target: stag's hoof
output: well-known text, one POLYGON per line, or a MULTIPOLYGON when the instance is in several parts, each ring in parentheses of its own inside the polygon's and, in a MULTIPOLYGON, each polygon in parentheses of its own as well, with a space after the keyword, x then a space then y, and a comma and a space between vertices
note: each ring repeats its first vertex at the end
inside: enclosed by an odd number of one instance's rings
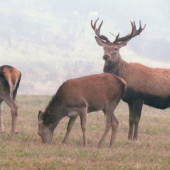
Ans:
POLYGON ((109 146, 110 149, 113 149, 114 148, 114 144, 113 146, 109 146))
POLYGON ((97 148, 100 148, 98 149, 102 148, 101 145, 98 145, 97 148))
POLYGON ((66 141, 65 143, 63 140, 62 145, 66 146, 66 141))
POLYGON ((128 137, 128 140, 132 140, 132 137, 128 137))
POLYGON ((18 134, 20 132, 17 131, 13 132, 15 131, 12 131, 12 134, 18 134))
POLYGON ((138 141, 138 139, 137 138, 133 138, 134 141, 138 141))

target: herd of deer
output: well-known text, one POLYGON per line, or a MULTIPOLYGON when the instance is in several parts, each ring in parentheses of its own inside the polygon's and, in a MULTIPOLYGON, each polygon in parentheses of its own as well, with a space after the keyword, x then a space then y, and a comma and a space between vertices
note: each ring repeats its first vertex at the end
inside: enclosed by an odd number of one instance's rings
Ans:
MULTIPOLYGON (((38 133, 41 137, 44 143, 50 143, 52 140, 54 130, 61 119, 66 116, 70 117, 68 124, 66 133, 63 142, 66 143, 71 130, 77 117, 80 116, 81 126, 83 133, 83 145, 87 146, 86 131, 86 121, 88 112, 103 110, 106 117, 106 125, 104 133, 98 145, 100 147, 111 127, 112 131, 110 143, 111 149, 114 145, 116 132, 119 123, 114 114, 115 109, 121 99, 127 103, 129 107, 129 130, 128 139, 138 140, 138 126, 140 119, 143 104, 160 109, 167 109, 170 105, 170 69, 154 68, 147 67, 138 63, 128 63, 122 59, 119 53, 119 49, 127 44, 129 40, 138 35, 144 30, 146 25, 142 29, 140 21, 139 29, 136 29, 135 22, 131 22, 132 30, 128 35, 120 38, 118 34, 112 43, 105 35, 100 35, 100 31, 103 21, 101 23, 97 29, 96 27, 97 19, 94 24, 91 20, 91 25, 96 35, 95 38, 98 44, 104 48, 104 54, 103 59, 105 60, 104 69, 103 68, 104 73, 87 76, 75 79, 68 80, 61 85, 57 92, 49 103, 44 112, 39 111, 38 118, 38 133)), ((5 101, 11 109, 12 121, 12 132, 17 133, 16 127, 17 121, 17 107, 15 100, 21 77, 20 71, 10 66, 2 66, 0 69, 0 131, 4 132, 2 112, 2 101, 5 101)))

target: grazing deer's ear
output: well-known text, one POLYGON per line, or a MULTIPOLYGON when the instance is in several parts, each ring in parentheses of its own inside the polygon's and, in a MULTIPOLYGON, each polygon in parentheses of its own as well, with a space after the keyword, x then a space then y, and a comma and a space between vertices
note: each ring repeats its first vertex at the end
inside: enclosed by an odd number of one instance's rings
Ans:
POLYGON ((39 122, 40 120, 43 121, 43 114, 40 110, 39 112, 38 117, 39 122))
POLYGON ((102 41, 102 40, 95 36, 96 42, 99 44, 97 45, 104 46, 106 45, 106 42, 102 41))

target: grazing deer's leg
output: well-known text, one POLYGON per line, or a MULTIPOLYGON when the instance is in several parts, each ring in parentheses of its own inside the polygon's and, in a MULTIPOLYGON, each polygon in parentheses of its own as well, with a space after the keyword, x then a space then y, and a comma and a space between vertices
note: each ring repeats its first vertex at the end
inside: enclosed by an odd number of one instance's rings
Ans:
POLYGON ((100 148, 103 141, 104 141, 107 134, 108 133, 111 126, 111 116, 113 115, 105 113, 106 117, 106 125, 104 133, 98 145, 99 149, 100 148))
POLYGON ((114 115, 114 111, 118 103, 116 100, 110 103, 107 103, 104 110, 103 110, 106 116, 106 125, 104 133, 98 145, 98 147, 101 147, 101 145, 104 140, 106 136, 109 131, 109 130, 112 125, 112 132, 110 144, 110 147, 113 147, 115 139, 116 132, 118 124, 118 122, 115 116, 114 115))
POLYGON ((110 144, 110 148, 113 148, 115 142, 115 138, 117 129, 119 123, 114 114, 113 112, 112 119, 112 131, 110 144))
POLYGON ((83 146, 86 146, 87 144, 86 131, 86 124, 87 112, 87 108, 83 109, 85 108, 83 108, 80 114, 81 126, 83 133, 83 146))
POLYGON ((17 93, 18 88, 19 86, 20 80, 20 78, 18 82, 15 86, 15 90, 13 91, 13 95, 12 99, 15 101, 17 93))
POLYGON ((75 117, 71 117, 68 124, 67 129, 67 131, 65 135, 64 139, 62 143, 65 144, 67 142, 68 138, 68 137, 73 126, 77 117, 76 115, 75 117))
POLYGON ((143 103, 143 100, 139 100, 134 102, 133 102, 129 104, 129 111, 130 115, 129 116, 129 132, 128 139, 131 139, 132 141, 132 137, 133 135, 133 140, 137 140, 138 136, 138 125, 140 120, 143 103), (134 133, 134 137, 133 134, 133 127, 135 126, 134 133))
POLYGON ((12 98, 14 102, 15 101, 17 93, 17 87, 13 92, 12 98))
POLYGON ((18 133, 16 129, 17 121, 17 114, 18 108, 16 104, 10 97, 5 97, 7 98, 3 98, 4 100, 11 109, 12 123, 12 133, 18 133))
POLYGON ((116 107, 118 104, 118 103, 116 100, 110 103, 107 103, 104 110, 103 110, 106 116, 106 127, 103 135, 98 145, 98 147, 101 147, 101 145, 104 140, 106 136, 109 131, 109 130, 112 125, 112 131, 110 143, 110 145, 111 149, 114 145, 116 132, 118 126, 118 122, 119 123, 114 114, 114 111, 116 107))
POLYGON ((3 133, 4 131, 3 118, 3 109, 2 100, 0 103, 0 132, 3 133))

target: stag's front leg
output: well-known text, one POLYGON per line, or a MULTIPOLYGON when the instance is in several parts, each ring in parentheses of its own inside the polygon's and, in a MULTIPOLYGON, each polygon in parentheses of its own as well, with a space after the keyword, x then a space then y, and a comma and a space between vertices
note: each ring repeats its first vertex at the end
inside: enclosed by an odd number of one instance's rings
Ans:
POLYGON ((134 115, 133 110, 133 104, 131 103, 127 104, 129 105, 129 130, 128 139, 131 140, 132 140, 133 132, 133 113, 134 115))
POLYGON ((65 144, 67 142, 68 138, 68 137, 73 126, 76 120, 77 116, 73 117, 70 118, 67 128, 67 131, 65 135, 64 139, 62 143, 65 144))
POLYGON ((3 133, 4 131, 3 117, 3 106, 1 101, 0 104, 0 133, 3 133))
POLYGON ((129 105, 129 132, 128 139, 133 140, 131 139, 136 140, 138 139, 138 127, 141 115, 142 108, 143 104, 143 100, 139 100, 134 102, 130 104, 129 105), (133 134, 133 127, 135 127, 134 132, 134 137, 133 134))

